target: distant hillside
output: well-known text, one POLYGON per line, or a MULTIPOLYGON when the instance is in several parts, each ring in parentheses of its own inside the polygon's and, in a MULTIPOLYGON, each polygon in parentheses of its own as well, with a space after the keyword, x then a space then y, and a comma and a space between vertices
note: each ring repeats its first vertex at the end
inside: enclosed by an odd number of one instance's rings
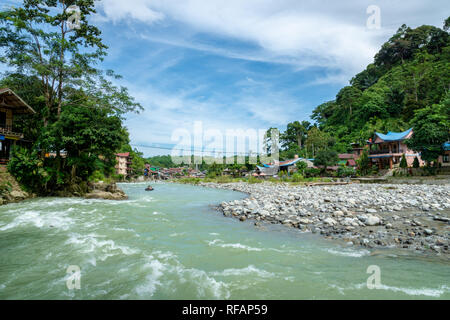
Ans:
POLYGON ((445 99, 449 100, 450 78, 450 37, 449 32, 450 18, 445 21, 443 29, 426 25, 413 29, 403 25, 389 41, 385 43, 375 57, 374 62, 350 81, 350 85, 341 89, 335 100, 327 102, 319 106, 314 110, 311 118, 316 121, 320 129, 331 134, 336 140, 335 148, 339 151, 346 151, 352 142, 362 142, 369 138, 375 131, 402 131, 408 129, 411 125, 411 121, 418 110, 438 104, 443 104, 445 99))

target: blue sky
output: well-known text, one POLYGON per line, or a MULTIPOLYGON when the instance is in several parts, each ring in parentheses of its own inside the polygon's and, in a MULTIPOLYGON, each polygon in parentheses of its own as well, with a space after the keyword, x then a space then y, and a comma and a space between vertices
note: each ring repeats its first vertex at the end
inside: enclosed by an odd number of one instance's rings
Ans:
MULTIPOLYGON (((173 144, 171 137, 174 130, 181 128, 191 130, 195 121, 202 121, 205 129, 212 128, 224 131, 228 129, 265 129, 273 126, 283 129, 287 123, 297 120, 308 120, 312 110, 318 105, 334 98, 339 89, 346 85, 353 75, 363 70, 383 43, 404 23, 413 27, 425 24, 440 26, 450 14, 448 1, 423 1, 351 0, 347 1, 255 0, 105 0, 98 2, 98 15, 91 20, 102 30, 105 43, 109 46, 109 54, 102 67, 113 69, 124 77, 121 81, 144 107, 145 111, 138 115, 127 115, 126 125, 129 129, 133 145, 173 144), (368 29, 366 23, 370 15, 366 11, 370 4, 380 7, 381 29, 368 29)), ((168 154, 168 150, 162 150, 138 147, 145 155, 168 154)))

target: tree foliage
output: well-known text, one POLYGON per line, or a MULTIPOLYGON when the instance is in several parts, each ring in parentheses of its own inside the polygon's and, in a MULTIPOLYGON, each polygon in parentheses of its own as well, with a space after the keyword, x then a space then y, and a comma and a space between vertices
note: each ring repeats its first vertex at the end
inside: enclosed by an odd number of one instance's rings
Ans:
MULTIPOLYGON (((403 25, 381 48, 375 57, 374 62, 350 81, 350 85, 341 89, 334 100, 319 105, 312 113, 311 119, 315 120, 321 132, 331 132, 336 141, 331 148, 337 151, 350 151, 350 144, 355 142, 363 144, 376 132, 403 131, 413 127, 416 134, 411 145, 418 151, 423 152, 424 158, 433 161, 439 153, 440 144, 449 139, 448 134, 449 109, 447 96, 450 89, 450 49, 449 18, 442 29, 432 26, 422 26, 414 29, 403 25)), ((313 144, 307 141, 308 148, 313 144)))
POLYGON ((24 0, 21 6, 8 8, 0 12, 0 62, 6 64, 8 72, 0 81, 0 86, 9 87, 26 100, 38 112, 34 115, 22 116, 14 121, 17 130, 24 133, 26 139, 34 142, 27 151, 19 150, 13 153, 11 169, 22 182, 41 192, 53 193, 83 181, 87 181, 92 173, 100 171, 107 175, 112 173, 115 163, 115 153, 127 142, 128 134, 122 125, 122 119, 125 113, 138 111, 143 108, 130 95, 126 88, 115 85, 121 78, 112 71, 98 69, 97 66, 107 54, 107 47, 101 39, 101 31, 91 23, 90 16, 95 13, 95 0, 24 0), (81 23, 79 29, 70 30, 66 22, 69 16, 65 9, 72 5, 77 5, 81 12, 81 23), (39 176, 39 172, 30 168, 39 164, 46 174, 45 179, 27 179, 25 169, 35 173, 39 176), (17 162, 27 159, 32 159, 24 162, 30 167, 24 168, 17 162), (39 160, 34 161, 38 155, 39 160))
POLYGON ((323 167, 323 170, 326 171, 327 167, 336 165, 337 164, 339 160, 337 152, 333 150, 324 150, 319 152, 315 158, 314 163, 315 166, 319 166, 323 167))
POLYGON ((409 148, 421 153, 421 158, 425 161, 429 163, 437 160, 438 157, 443 154, 443 144, 450 139, 450 119, 449 115, 450 101, 448 95, 442 103, 443 104, 435 105, 418 110, 415 112, 415 116, 412 121, 412 125, 414 126, 414 133, 411 139, 407 140, 406 142, 409 148))

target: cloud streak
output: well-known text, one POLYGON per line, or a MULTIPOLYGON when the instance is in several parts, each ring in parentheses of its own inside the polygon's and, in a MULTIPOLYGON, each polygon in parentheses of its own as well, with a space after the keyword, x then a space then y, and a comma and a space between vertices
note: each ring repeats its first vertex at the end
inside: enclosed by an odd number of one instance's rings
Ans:
MULTIPOLYGON (((148 25, 178 23, 197 33, 209 33, 251 43, 259 47, 259 52, 246 53, 197 43, 192 39, 180 40, 158 38, 151 34, 143 34, 142 38, 197 50, 202 50, 233 58, 279 63, 288 63, 300 68, 321 66, 338 70, 347 75, 351 75, 365 67, 372 59, 379 46, 393 30, 392 16, 394 12, 428 10, 430 5, 424 1, 411 1, 401 6, 384 1, 376 1, 382 9, 383 22, 390 27, 377 32, 366 29, 367 14, 366 9, 373 1, 313 1, 295 1, 289 0, 271 1, 249 0, 215 0, 211 1, 197 0, 176 1, 172 0, 105 0, 101 4, 105 17, 115 22, 130 18, 148 25)), ((438 5, 444 1, 434 1, 431 6, 438 5)))
POLYGON ((139 144, 156 143, 171 143, 171 133, 178 128, 191 129, 194 121, 202 121, 206 130, 212 128, 224 131, 231 129, 282 127, 291 121, 306 120, 314 107, 334 97, 339 89, 370 63, 380 46, 404 23, 413 27, 423 24, 441 25, 446 16, 447 1, 437 0, 432 2, 420 0, 401 1, 377 0, 351 0, 347 1, 321 0, 279 0, 275 1, 253 0, 102 0, 98 5, 97 21, 109 35, 113 54, 109 59, 110 66, 124 75, 131 93, 145 106, 145 112, 139 116, 131 115, 127 121, 133 143, 139 144), (368 5, 381 6, 381 30, 368 30, 366 26, 368 5))

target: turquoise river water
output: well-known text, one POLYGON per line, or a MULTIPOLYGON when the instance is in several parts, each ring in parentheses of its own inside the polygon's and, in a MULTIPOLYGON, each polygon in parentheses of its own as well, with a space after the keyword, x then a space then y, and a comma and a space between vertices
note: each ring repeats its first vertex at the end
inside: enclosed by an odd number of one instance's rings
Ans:
POLYGON ((318 236, 279 226, 255 227, 251 221, 242 223, 235 219, 227 218, 211 207, 221 202, 246 197, 236 192, 184 185, 156 183, 154 192, 144 192, 145 184, 126 184, 120 185, 129 196, 127 201, 90 200, 75 198, 41 198, 0 207, 0 299, 395 299, 450 299, 450 262, 438 259, 384 252, 373 253, 359 248, 347 248, 318 236), (369 289, 367 267, 377 265, 381 272, 379 289, 369 289), (68 289, 67 283, 76 283, 67 271, 69 266, 78 266, 80 270, 79 289, 68 289))

